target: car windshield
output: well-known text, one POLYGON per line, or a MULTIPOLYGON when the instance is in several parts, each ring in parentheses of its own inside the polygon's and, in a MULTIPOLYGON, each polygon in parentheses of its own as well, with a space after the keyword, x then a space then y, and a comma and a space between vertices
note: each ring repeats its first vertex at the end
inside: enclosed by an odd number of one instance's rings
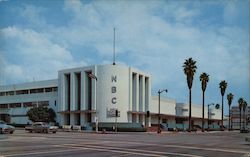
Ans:
POLYGON ((0 124, 6 124, 4 121, 0 120, 0 124))

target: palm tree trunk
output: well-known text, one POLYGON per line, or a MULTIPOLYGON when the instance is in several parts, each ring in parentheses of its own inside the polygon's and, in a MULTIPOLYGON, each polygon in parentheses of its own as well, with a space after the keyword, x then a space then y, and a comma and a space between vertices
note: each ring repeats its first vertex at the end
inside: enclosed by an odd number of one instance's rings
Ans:
POLYGON ((189 89, 189 131, 191 131, 191 89, 189 89))
POLYGON ((203 93, 203 100, 202 113, 202 132, 204 132, 204 98, 205 100, 204 95, 204 90, 203 93))
POLYGON ((229 112, 228 112, 229 114, 228 127, 229 132, 231 130, 230 127, 231 116, 230 111, 230 105, 229 107, 229 112))
POLYGON ((241 129, 241 108, 240 110, 240 131, 241 129))
POLYGON ((222 129, 224 129, 223 122, 224 109, 223 100, 224 100, 224 96, 222 96, 222 119, 221 117, 222 121, 221 123, 222 125, 222 129))
POLYGON ((243 110, 243 130, 245 130, 245 110, 243 110))

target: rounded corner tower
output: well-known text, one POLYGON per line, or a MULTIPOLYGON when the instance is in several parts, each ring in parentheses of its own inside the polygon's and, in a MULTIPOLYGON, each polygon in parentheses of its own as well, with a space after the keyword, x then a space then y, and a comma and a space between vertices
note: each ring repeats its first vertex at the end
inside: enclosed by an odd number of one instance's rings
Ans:
POLYGON ((67 125, 84 125, 85 123, 89 123, 97 121, 100 123, 111 122, 115 122, 117 115, 117 122, 132 123, 132 122, 145 124, 145 120, 146 112, 149 108, 151 93, 151 76, 135 69, 121 65, 99 65, 62 70, 58 74, 58 92, 60 107, 58 110, 61 116, 61 123, 67 125))

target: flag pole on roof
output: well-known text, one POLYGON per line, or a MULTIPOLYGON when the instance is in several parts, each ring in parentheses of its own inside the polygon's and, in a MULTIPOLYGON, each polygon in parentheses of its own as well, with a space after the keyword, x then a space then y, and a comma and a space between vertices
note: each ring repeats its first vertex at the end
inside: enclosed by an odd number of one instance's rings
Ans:
POLYGON ((113 45, 113 65, 115 65, 115 26, 114 28, 114 32, 113 45))

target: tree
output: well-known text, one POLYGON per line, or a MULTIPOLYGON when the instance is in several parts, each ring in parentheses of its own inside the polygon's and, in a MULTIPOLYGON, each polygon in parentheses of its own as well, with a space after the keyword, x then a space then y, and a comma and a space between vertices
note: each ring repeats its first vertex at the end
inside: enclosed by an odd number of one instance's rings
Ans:
POLYGON ((189 90, 189 131, 191 131, 191 98, 192 92, 191 92, 193 80, 193 78, 197 68, 195 64, 196 64, 196 61, 195 61, 191 58, 187 59, 186 59, 183 65, 185 75, 186 75, 187 82, 189 90))
POLYGON ((245 115, 247 104, 247 102, 245 100, 242 105, 243 111, 243 130, 245 130, 245 118, 246 120, 245 115))
POLYGON ((240 118, 240 131, 241 129, 241 110, 243 106, 244 99, 243 98, 239 98, 238 101, 239 106, 240 118))
POLYGON ((40 107, 35 107, 30 109, 27 113, 27 115, 32 122, 40 122, 38 121, 45 122, 55 122, 56 113, 55 112, 52 108, 50 108, 39 106, 40 107))
POLYGON ((200 76, 201 85, 202 89, 202 94, 203 98, 201 99, 203 99, 202 103, 203 101, 202 112, 202 132, 204 132, 204 110, 205 96, 205 92, 207 85, 207 84, 209 81, 209 75, 205 73, 202 73, 200 76))
POLYGON ((224 80, 220 82, 219 87, 221 92, 222 98, 222 119, 221 117, 222 121, 222 130, 224 127, 223 123, 224 111, 224 107, 223 103, 224 101, 224 97, 225 91, 227 87, 227 82, 224 80))
POLYGON ((227 96, 228 103, 229 109, 229 119, 228 130, 232 129, 231 126, 232 122, 230 123, 231 120, 230 107, 232 103, 233 97, 234 95, 231 93, 230 92, 227 96))

